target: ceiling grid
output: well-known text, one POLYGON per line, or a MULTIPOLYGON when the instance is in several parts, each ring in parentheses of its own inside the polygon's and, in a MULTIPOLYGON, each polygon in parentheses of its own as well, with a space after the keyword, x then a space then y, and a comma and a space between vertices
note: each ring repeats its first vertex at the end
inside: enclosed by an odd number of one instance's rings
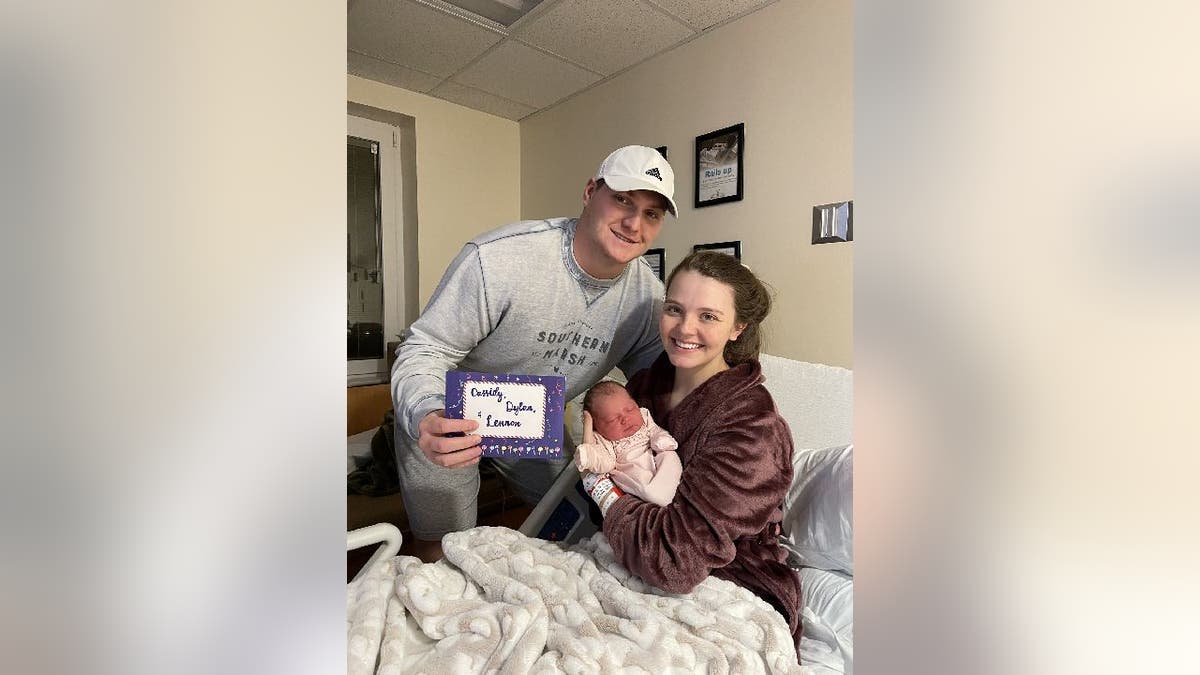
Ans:
POLYGON ((352 0, 348 5, 348 73, 419 92, 515 121, 568 99, 647 60, 778 0, 612 0, 598 3, 591 0, 544 0, 508 26, 450 5, 451 1, 478 8, 487 2, 497 3, 495 16, 515 16, 514 9, 531 3, 517 0, 352 0))

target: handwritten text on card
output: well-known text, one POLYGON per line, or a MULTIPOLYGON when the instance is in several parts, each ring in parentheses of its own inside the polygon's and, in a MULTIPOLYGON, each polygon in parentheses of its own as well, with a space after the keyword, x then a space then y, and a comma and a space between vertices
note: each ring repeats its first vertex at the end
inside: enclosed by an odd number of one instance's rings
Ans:
POLYGON ((463 418, 477 420, 480 426, 476 433, 491 437, 536 439, 546 435, 546 423, 544 405, 546 390, 544 385, 535 383, 467 382, 463 389, 463 418))

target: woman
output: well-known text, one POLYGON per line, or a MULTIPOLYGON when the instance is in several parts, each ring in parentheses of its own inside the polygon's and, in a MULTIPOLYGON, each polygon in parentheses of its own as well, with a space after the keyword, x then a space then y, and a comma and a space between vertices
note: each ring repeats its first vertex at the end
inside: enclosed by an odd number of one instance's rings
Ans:
MULTIPOLYGON (((606 504, 603 530, 619 561, 648 583, 671 593, 686 593, 710 575, 744 586, 771 604, 786 618, 798 650, 801 631, 799 578, 785 564, 786 553, 778 543, 781 506, 792 479, 792 444, 790 432, 765 387, 759 363, 760 327, 771 306, 768 292, 754 274, 729 255, 705 251, 691 253, 671 273, 659 329, 665 353, 649 368, 636 374, 629 383, 628 392, 678 441, 683 473, 674 501, 661 507, 626 494, 606 504)), ((590 420, 585 419, 585 441, 590 434, 590 420)), ((619 475, 613 475, 618 487, 627 487, 619 475)))

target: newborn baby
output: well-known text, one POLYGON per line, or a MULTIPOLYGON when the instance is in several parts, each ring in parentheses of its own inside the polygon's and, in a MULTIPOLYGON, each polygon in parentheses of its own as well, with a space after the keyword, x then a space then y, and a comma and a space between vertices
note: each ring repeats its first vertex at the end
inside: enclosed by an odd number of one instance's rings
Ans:
POLYGON ((576 463, 581 472, 609 474, 615 484, 625 492, 660 506, 668 505, 674 497, 683 470, 676 451, 678 445, 674 438, 653 421, 648 410, 638 407, 623 386, 613 380, 597 382, 584 397, 584 442, 576 450, 576 463))

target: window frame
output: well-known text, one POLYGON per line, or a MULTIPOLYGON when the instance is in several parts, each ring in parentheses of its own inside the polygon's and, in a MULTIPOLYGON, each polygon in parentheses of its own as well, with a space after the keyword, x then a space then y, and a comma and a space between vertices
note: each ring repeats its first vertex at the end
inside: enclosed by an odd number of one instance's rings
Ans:
POLYGON ((401 219, 401 192, 400 133, 397 127, 381 122, 348 115, 346 136, 375 142, 379 150, 379 171, 380 231, 383 286, 383 318, 385 353, 383 359, 347 359, 347 387, 382 383, 390 380, 386 350, 387 343, 398 339, 404 328, 404 290, 403 229, 401 219))

